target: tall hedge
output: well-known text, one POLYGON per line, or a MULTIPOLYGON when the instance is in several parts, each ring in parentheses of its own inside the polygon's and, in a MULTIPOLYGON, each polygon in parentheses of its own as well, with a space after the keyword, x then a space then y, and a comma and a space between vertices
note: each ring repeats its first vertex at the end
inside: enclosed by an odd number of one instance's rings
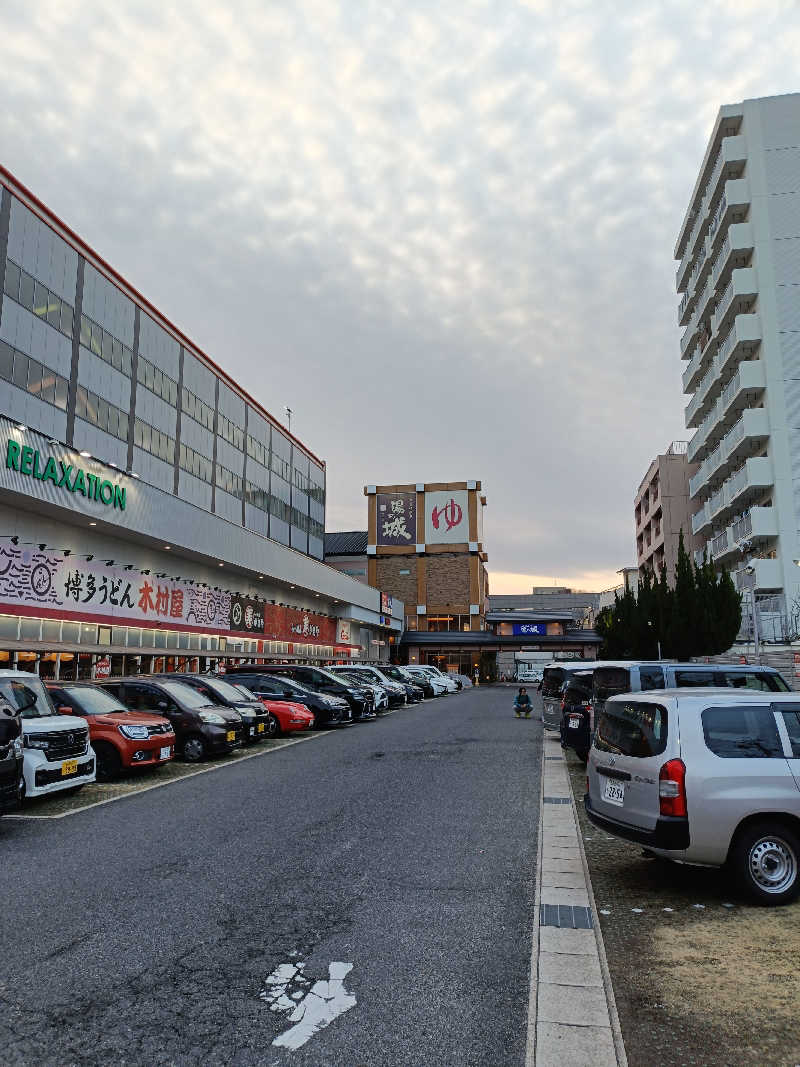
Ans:
POLYGON ((610 659, 656 659, 660 643, 661 657, 682 660, 725 652, 733 644, 741 626, 741 598, 724 566, 719 574, 705 553, 701 565, 694 564, 686 552, 681 530, 673 585, 669 584, 664 566, 657 579, 646 571, 639 581, 636 597, 630 589, 615 597, 614 605, 606 608, 598 614, 595 628, 603 640, 600 656, 610 659))

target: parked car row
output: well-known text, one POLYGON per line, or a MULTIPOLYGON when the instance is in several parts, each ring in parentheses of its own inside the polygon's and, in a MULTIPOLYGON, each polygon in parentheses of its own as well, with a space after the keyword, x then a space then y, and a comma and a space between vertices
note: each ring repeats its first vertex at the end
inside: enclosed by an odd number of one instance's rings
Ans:
POLYGON ((374 719, 378 712, 456 689, 456 685, 434 667, 411 670, 386 664, 375 666, 356 664, 329 669, 295 664, 250 665, 229 668, 226 676, 176 673, 97 680, 93 682, 43 682, 36 674, 0 669, 0 814, 17 807, 21 800, 54 792, 77 791, 89 782, 111 780, 125 770, 155 768, 179 756, 192 763, 279 735, 319 728, 341 727, 374 719))

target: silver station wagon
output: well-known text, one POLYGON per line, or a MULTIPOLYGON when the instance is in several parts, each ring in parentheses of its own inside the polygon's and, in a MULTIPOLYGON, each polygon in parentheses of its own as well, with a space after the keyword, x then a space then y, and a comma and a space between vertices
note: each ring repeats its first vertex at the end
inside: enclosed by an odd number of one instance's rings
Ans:
POLYGON ((709 688, 665 690, 616 695, 607 700, 598 718, 587 766, 588 788, 584 805, 590 821, 610 834, 645 846, 660 856, 685 863, 709 866, 728 865, 743 890, 764 904, 781 904, 800 894, 800 694, 709 688))

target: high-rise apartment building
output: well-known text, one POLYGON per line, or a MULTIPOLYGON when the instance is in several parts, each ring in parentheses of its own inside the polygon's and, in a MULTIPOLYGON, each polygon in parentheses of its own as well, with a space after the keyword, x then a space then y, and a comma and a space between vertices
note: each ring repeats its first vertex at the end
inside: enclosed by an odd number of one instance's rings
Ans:
POLYGON ((702 538, 692 533, 689 488, 689 480, 697 471, 697 465, 687 462, 687 445, 685 441, 673 441, 665 453, 657 456, 650 465, 640 485, 635 498, 635 517, 638 572, 646 568, 658 578, 662 567, 666 568, 667 579, 671 584, 674 580, 681 531, 687 553, 702 548, 702 538))
POLYGON ((680 322, 685 328, 681 341, 684 391, 691 396, 685 411, 686 425, 695 431, 688 445, 687 460, 701 465, 690 481, 692 532, 700 535, 714 561, 732 570, 738 589, 753 589, 763 609, 790 614, 800 586, 798 527, 800 523, 800 93, 724 105, 719 111, 675 247, 680 322))

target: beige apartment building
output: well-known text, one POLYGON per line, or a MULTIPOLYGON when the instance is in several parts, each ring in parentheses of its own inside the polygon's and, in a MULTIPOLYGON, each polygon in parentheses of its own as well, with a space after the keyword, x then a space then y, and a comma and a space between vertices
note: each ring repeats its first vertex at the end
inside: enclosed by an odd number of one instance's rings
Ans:
POLYGON ((656 457, 650 465, 639 487, 635 500, 635 513, 637 562, 640 573, 646 568, 657 575, 665 564, 669 583, 673 582, 678 553, 679 535, 683 529, 685 549, 690 554, 702 546, 702 539, 692 533, 689 491, 689 480, 697 472, 698 464, 689 464, 687 457, 687 444, 683 441, 673 441, 665 453, 656 457))

